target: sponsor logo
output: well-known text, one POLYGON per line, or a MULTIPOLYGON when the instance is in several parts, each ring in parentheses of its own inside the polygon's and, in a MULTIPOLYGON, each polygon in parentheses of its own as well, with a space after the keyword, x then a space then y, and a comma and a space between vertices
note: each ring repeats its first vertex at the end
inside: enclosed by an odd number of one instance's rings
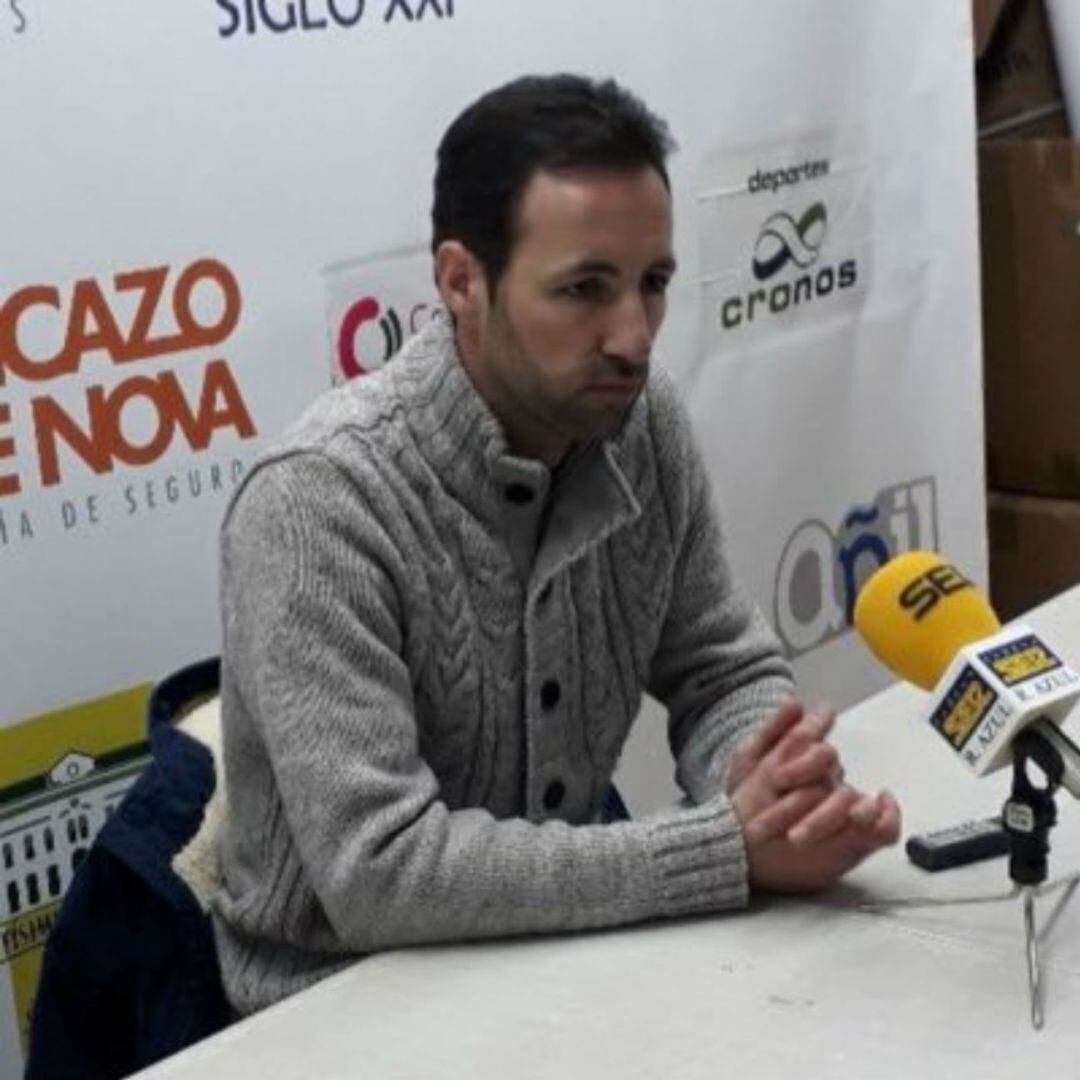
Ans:
MULTIPOLYGON (((111 474, 118 465, 142 470, 179 448, 200 454, 217 447, 219 438, 249 440, 258 434, 228 360, 217 352, 237 328, 242 310, 241 286, 231 269, 219 260, 204 258, 179 268, 160 265, 125 270, 108 277, 85 277, 68 286, 35 283, 18 289, 0 301, 0 503, 35 488, 61 488, 68 479, 111 474), (16 380, 30 390, 16 406, 2 398, 16 380)), ((189 470, 187 487, 193 496, 222 485, 225 474, 235 481, 243 466, 234 460, 227 466, 212 465, 205 478, 199 469, 189 470)), ((86 497, 83 509, 65 499, 57 516, 67 530, 81 521, 97 525, 101 508, 96 494, 86 497)), ((179 499, 180 478, 170 475, 170 492, 159 492, 150 480, 137 500, 132 484, 123 490, 130 514, 132 499, 151 508, 179 499)), ((9 520, 0 511, 0 543, 34 537, 34 524, 29 511, 14 509, 9 520)))
POLYGON ((816 518, 804 521, 793 532, 784 546, 777 570, 774 595, 774 624, 790 656, 800 656, 852 631, 854 605, 859 590, 872 573, 902 551, 939 547, 935 478, 925 477, 885 487, 869 504, 854 506, 845 514, 836 530, 816 518))
POLYGON ((719 302, 719 320, 724 331, 732 331, 761 319, 777 316, 794 309, 821 301, 836 293, 852 288, 858 281, 858 263, 853 257, 818 265, 825 247, 828 228, 828 210, 824 201, 815 201, 796 216, 785 211, 772 213, 761 225, 750 262, 753 275, 762 285, 743 294, 732 294, 719 302))
POLYGON ((1062 662, 1037 636, 1030 635, 980 652, 979 657, 1006 686, 1015 686, 1044 675, 1063 666, 1062 662))
POLYGON ((899 601, 901 608, 910 614, 915 622, 919 622, 928 615, 942 599, 969 588, 974 588, 973 583, 965 577, 952 565, 942 564, 931 569, 906 585, 899 595, 899 601))
POLYGON ((0 964, 6 964, 27 952, 42 946, 56 919, 59 909, 59 904, 55 904, 46 909, 6 923, 0 926, 0 964))
MULTIPOLYGON (((91 277, 76 282, 67 297, 54 285, 31 285, 15 291, 0 308, 0 389, 10 376, 35 385, 76 376, 89 355, 104 353, 118 366, 219 345, 231 335, 241 315, 241 293, 235 277, 222 262, 206 259, 193 262, 173 278, 167 265, 116 273, 108 286, 91 277), (24 320, 60 317, 62 345, 51 357, 32 356, 20 343, 20 327, 24 320), (220 309, 211 318, 200 317, 195 302, 197 289, 216 294, 220 309), (135 313, 125 328, 112 305, 121 297, 135 298, 135 313), (165 333, 154 329, 160 322, 171 323, 165 333)), ((131 375, 111 387, 96 384, 86 388, 82 416, 47 393, 32 397, 29 403, 40 483, 44 488, 60 484, 69 466, 61 456, 61 448, 98 475, 111 472, 116 463, 142 467, 157 460, 181 439, 193 450, 206 450, 218 429, 228 429, 247 439, 257 434, 227 361, 215 358, 206 365, 198 398, 190 400, 174 371, 131 375), (125 415, 148 407, 154 418, 148 438, 133 438, 125 415)), ((9 472, 0 476, 0 497, 22 491, 22 476, 9 472)), ((0 458, 14 457, 15 443, 9 438, 0 443, 0 458)), ((11 405, 1 405, 0 423, 11 422, 11 405)))
POLYGON ((29 27, 29 21, 25 11, 27 0, 3 0, 6 4, 8 25, 12 32, 18 35, 25 34, 29 27))
POLYGON ((997 696, 993 689, 982 679, 976 670, 966 665, 930 718, 930 723, 951 745, 958 752, 962 750, 972 734, 994 706, 997 696))
POLYGON ((219 38, 231 38, 240 33, 250 36, 260 33, 283 34, 298 32, 313 32, 354 29, 366 22, 379 21, 383 23, 404 22, 412 23, 430 19, 452 19, 455 15, 455 0, 379 0, 375 4, 364 0, 215 0, 222 18, 218 28, 219 38))
POLYGON ((968 742, 961 755, 967 765, 977 771, 987 752, 994 748, 1007 724, 1014 714, 1014 710, 1008 707, 1003 700, 999 700, 968 742))
POLYGON ((808 269, 817 261, 827 230, 827 212, 823 203, 818 202, 812 205, 798 221, 786 212, 778 212, 767 219, 756 242, 753 263, 754 276, 760 281, 768 280, 787 267, 792 262, 802 269, 808 269))
POLYGON ((10 741, 0 738, 0 868, 0 1077, 21 1075, 20 1051, 24 1049, 41 963, 42 947, 55 919, 64 894, 98 834, 124 796, 145 770, 150 749, 144 740, 146 705, 151 686, 143 685, 33 718, 19 726, 24 736, 10 741))
POLYGON ((1017 684, 1014 688, 1015 697, 1024 705, 1036 704, 1059 691, 1073 687, 1080 681, 1080 675, 1063 666, 1058 670, 1052 669, 1046 673, 1032 676, 1029 680, 1017 684))
POLYGON ((751 194, 779 192, 780 188, 794 186, 808 180, 821 178, 827 176, 830 170, 830 162, 826 159, 817 159, 775 169, 758 168, 747 180, 747 191, 751 194))
POLYGON ((348 380, 370 373, 385 365, 400 349, 406 337, 416 333, 432 316, 437 306, 426 302, 413 304, 404 322, 394 306, 383 306, 375 296, 367 295, 354 302, 347 310, 342 318, 336 334, 336 355, 340 373, 348 380))

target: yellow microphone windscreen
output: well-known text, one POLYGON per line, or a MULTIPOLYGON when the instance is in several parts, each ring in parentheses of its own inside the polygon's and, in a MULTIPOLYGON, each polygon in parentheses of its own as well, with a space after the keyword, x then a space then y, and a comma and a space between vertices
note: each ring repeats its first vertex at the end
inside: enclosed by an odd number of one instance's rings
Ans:
POLYGON ((960 648, 972 642, 995 634, 1001 625, 984 595, 954 567, 934 552, 916 551, 898 555, 873 574, 860 591, 854 610, 855 627, 872 651, 892 672, 926 690, 933 689, 960 648))

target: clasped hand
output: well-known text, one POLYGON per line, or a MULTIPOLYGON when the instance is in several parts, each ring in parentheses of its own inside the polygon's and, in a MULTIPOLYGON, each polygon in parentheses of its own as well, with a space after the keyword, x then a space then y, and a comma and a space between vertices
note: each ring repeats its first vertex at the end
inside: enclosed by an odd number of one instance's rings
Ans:
POLYGON ((743 828, 751 886, 758 888, 790 892, 816 891, 828 887, 873 852, 896 842, 900 834, 900 807, 887 791, 870 797, 844 782, 839 753, 826 739, 836 717, 831 709, 805 710, 800 703, 791 700, 780 707, 768 723, 736 747, 728 776, 728 793, 743 828))

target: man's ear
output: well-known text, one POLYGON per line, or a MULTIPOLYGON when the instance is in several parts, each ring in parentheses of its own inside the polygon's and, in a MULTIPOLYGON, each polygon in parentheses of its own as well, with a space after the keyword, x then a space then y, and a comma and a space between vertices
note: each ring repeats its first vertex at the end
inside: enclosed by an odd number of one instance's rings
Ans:
POLYGON ((434 257, 434 273, 436 286, 443 302, 454 318, 456 325, 475 329, 488 303, 486 280, 481 264, 461 241, 451 239, 441 243, 436 250, 434 257))

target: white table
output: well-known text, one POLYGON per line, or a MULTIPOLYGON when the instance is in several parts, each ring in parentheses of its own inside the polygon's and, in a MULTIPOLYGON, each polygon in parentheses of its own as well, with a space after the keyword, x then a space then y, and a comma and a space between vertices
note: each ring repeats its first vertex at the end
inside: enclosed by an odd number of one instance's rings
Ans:
MULTIPOLYGON (((860 1080, 1021 1077, 1038 1068, 1043 1076, 1074 1077, 1080 1070, 1080 895, 1064 908, 1043 945, 1046 1027, 1037 1034, 1029 1020, 1020 902, 870 915, 854 907, 859 898, 1004 890, 1009 884, 1003 859, 931 876, 911 866, 899 846, 874 858, 825 898, 756 900, 749 911, 600 933, 403 951, 378 955, 140 1075, 148 1077, 311 1078, 465 1078, 663 1080, 856 1077, 860 1080)), ((889 786, 905 809, 905 835, 996 812, 1008 791, 1009 771, 978 781, 956 764, 931 730, 918 722, 924 694, 897 685, 843 714, 836 734, 852 778, 865 787, 889 786)), ((1080 587, 1032 614, 1028 621, 1080 663, 1080 587)), ((1058 796, 1060 824, 1052 832, 1051 876, 1080 867, 1080 806, 1065 793, 1058 796)))

